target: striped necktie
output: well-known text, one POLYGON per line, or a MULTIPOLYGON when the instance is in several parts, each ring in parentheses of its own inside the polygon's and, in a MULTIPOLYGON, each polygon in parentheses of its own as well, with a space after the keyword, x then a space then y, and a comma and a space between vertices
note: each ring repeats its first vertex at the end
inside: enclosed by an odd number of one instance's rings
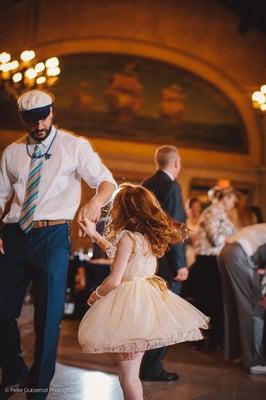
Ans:
POLYGON ((38 158, 42 154, 40 149, 38 145, 35 145, 31 160, 30 168, 27 181, 24 201, 22 206, 20 219, 19 224, 22 230, 27 233, 32 229, 33 225, 34 212, 36 208, 37 204, 38 192, 39 184, 41 177, 41 170, 43 162, 42 158, 38 158))

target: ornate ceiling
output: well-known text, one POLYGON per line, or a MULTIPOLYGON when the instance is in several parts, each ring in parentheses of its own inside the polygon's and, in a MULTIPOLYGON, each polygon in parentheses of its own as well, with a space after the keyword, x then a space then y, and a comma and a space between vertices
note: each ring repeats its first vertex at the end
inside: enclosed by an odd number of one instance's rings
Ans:
POLYGON ((265 34, 266 34, 266 4, 265 0, 219 0, 228 6, 235 13, 239 16, 239 22, 238 31, 243 34, 244 34, 251 30, 258 30, 265 34))

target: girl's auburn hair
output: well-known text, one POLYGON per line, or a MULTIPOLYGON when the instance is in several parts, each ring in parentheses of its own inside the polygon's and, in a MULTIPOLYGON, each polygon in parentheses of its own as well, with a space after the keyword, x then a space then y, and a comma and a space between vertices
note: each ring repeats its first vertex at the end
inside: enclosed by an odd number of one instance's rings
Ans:
POLYGON ((171 245, 184 241, 188 235, 188 229, 185 224, 179 223, 172 218, 161 208, 160 204, 152 192, 142 186, 125 183, 120 186, 118 191, 115 196, 111 211, 111 217, 106 227, 106 237, 111 241, 123 230, 127 230, 133 232, 138 232, 142 234, 146 237, 150 244, 152 252, 156 257, 161 257, 169 249, 171 245))

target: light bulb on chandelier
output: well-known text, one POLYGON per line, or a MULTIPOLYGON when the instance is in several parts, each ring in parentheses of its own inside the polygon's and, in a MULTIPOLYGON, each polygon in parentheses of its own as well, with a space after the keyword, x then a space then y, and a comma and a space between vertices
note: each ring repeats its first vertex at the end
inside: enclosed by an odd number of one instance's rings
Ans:
POLYGON ((53 86, 57 83, 61 72, 59 65, 59 59, 56 57, 51 57, 46 60, 37 60, 36 54, 34 50, 23 50, 17 59, 12 59, 11 54, 5 51, 0 54, 0 85, 6 94, 10 95, 16 98, 20 96, 25 90, 37 87, 40 88, 45 88, 53 86))

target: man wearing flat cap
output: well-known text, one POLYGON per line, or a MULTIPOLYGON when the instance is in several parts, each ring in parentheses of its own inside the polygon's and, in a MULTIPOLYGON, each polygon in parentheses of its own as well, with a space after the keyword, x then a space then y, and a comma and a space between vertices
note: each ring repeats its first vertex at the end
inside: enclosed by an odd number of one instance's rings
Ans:
POLYGON ((3 220, 4 226, 1 233, 0 248, 0 362, 3 371, 0 392, 0 399, 6 399, 16 392, 13 389, 25 382, 27 389, 27 399, 42 400, 48 396, 50 383, 55 371, 56 352, 60 322, 63 315, 69 252, 69 221, 72 220, 79 206, 81 193, 81 178, 91 187, 96 189, 96 195, 79 211, 78 222, 87 218, 95 222, 99 219, 102 206, 109 200, 116 187, 112 174, 103 164, 86 139, 56 128, 53 122, 53 97, 44 91, 32 90, 20 96, 17 102, 19 115, 29 134, 6 147, 2 154, 0 168, 0 216, 3 212, 7 201, 12 197, 10 210, 3 220), (20 337, 16 321, 20 314, 24 296, 29 281, 33 282, 36 339, 33 365, 28 371, 21 354, 20 337))

